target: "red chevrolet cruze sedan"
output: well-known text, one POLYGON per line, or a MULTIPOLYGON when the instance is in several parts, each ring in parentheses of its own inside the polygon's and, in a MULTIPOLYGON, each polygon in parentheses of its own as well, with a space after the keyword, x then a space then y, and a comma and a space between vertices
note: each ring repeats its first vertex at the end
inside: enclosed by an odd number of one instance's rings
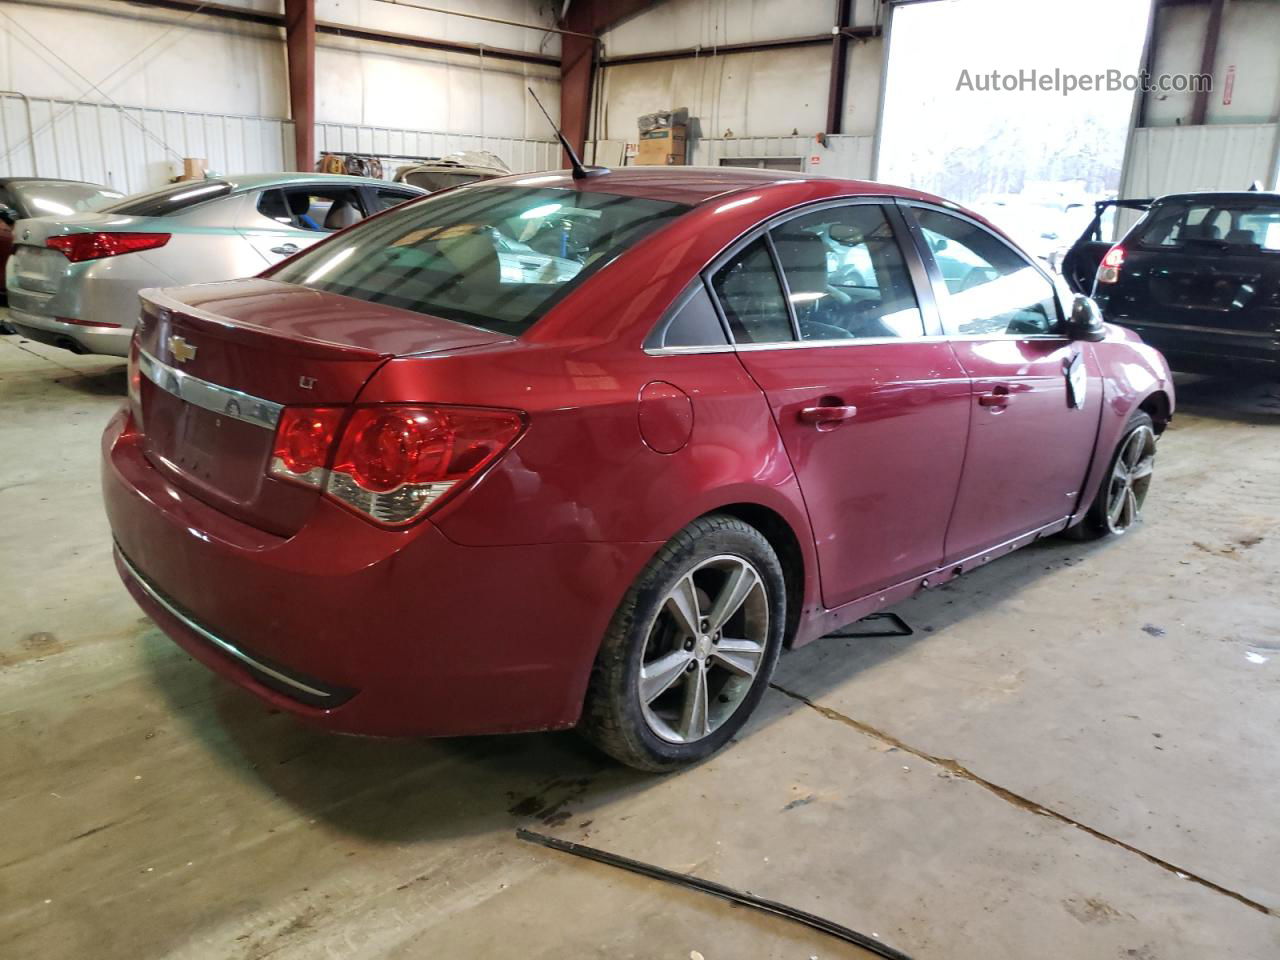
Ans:
POLYGON ((987 222, 940 198, 883 185, 746 170, 631 170, 576 179, 567 172, 515 177, 455 189, 388 211, 299 254, 260 278, 145 293, 130 365, 130 398, 104 434, 104 489, 121 577, 146 612, 194 657, 272 704, 336 730, 381 735, 448 735, 580 727, 606 752, 641 769, 666 770, 705 757, 732 737, 761 698, 782 646, 800 644, 1067 527, 1088 536, 1122 532, 1136 522, 1174 397, 1165 360, 1131 333, 1101 324, 1091 302, 1064 303, 1048 274, 987 222))

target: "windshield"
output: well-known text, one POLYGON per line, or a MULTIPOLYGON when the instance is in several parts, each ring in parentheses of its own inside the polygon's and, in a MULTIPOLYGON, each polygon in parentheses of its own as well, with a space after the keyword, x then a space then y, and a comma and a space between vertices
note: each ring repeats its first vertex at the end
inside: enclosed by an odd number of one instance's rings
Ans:
POLYGON ((1207 244, 1225 249, 1241 247, 1242 251, 1280 251, 1280 205, 1253 201, 1224 199, 1217 201, 1194 203, 1179 201, 1158 204, 1152 208, 1138 236, 1140 247, 1156 249, 1180 249, 1189 244, 1207 244))
POLYGON ((232 185, 226 181, 212 180, 183 181, 146 193, 135 194, 112 206, 104 208, 104 212, 133 216, 163 217, 173 215, 197 204, 230 193, 232 185))
POLYGON ((507 186, 475 186, 444 193, 343 232, 337 239, 296 257, 272 274, 272 278, 351 297, 450 319, 502 333, 521 334, 580 282, 650 232, 670 222, 689 208, 683 205, 648 199, 562 189, 530 189, 507 186))
POLYGON ((96 211, 124 197, 121 193, 99 185, 77 182, 43 181, 29 181, 18 183, 11 183, 10 188, 27 214, 32 217, 51 216, 68 216, 78 213, 96 211))

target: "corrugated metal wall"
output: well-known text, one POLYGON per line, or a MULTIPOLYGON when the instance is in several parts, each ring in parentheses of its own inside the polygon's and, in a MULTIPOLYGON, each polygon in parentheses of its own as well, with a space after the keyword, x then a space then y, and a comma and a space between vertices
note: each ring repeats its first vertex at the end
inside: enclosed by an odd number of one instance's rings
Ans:
POLYGON ((0 175, 66 178, 106 184, 127 194, 161 186, 182 171, 182 157, 204 157, 210 169, 224 174, 282 170, 293 149, 292 121, 276 118, 216 114, 122 106, 0 93, 0 175))
POLYGON ((376 157, 383 161, 384 173, 388 178, 393 174, 398 158, 435 157, 466 150, 484 150, 496 154, 515 172, 527 172, 556 168, 560 166, 559 147, 555 141, 442 133, 353 124, 325 123, 316 124, 316 145, 319 152, 353 153, 376 157))
POLYGON ((1135 130, 1121 185, 1121 195, 1132 197, 1158 196, 1174 192, 1217 189, 1246 190, 1254 180, 1260 180, 1267 189, 1277 187, 1275 165, 1279 126, 1275 124, 1223 124, 1218 125, 1146 127, 1135 130))

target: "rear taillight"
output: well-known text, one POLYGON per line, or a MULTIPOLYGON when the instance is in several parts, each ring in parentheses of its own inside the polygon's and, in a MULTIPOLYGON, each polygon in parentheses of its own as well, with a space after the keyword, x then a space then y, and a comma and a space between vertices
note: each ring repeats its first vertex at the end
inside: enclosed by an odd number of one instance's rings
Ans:
POLYGON ((141 383, 142 375, 141 371, 138 340, 136 333, 131 339, 127 370, 128 401, 131 415, 135 425, 139 431, 143 431, 143 422, 141 392, 141 383))
POLYGON ((127 253, 163 247, 169 240, 172 234, 164 233, 93 232, 54 236, 46 238, 46 247, 60 251, 72 263, 115 256, 127 253))
POLYGON ((1110 284, 1118 282, 1121 268, 1125 259, 1125 251, 1120 245, 1112 247, 1102 259, 1097 275, 1097 282, 1110 284))
POLYGON ((318 488, 323 486, 326 466, 343 412, 340 408, 285 408, 278 424, 269 470, 270 476, 318 488))
POLYGON ((341 433, 332 467, 325 469, 343 411, 329 408, 286 408, 278 425, 269 474, 276 478, 324 489, 324 494, 383 526, 402 526, 420 518, 484 470, 519 436, 524 424, 523 415, 516 411, 481 408, 413 405, 384 405, 356 408, 341 433))

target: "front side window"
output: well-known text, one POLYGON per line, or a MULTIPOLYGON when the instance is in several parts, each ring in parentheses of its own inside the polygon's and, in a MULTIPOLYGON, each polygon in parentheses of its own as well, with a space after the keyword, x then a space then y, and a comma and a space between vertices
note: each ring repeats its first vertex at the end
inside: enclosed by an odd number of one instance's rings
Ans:
POLYGON ((942 305, 944 326, 949 334, 970 336, 993 335, 1026 336, 1054 333, 1058 318, 1055 291, 1049 280, 1003 240, 972 222, 932 210, 914 209, 914 214, 944 282, 947 294, 942 305))
POLYGON ((924 334, 923 320, 902 252, 880 204, 858 204, 816 211, 785 222, 771 231, 775 248, 785 276, 801 339, 818 340, 918 337, 924 334))
POLYGON ((582 281, 645 236, 689 210, 685 205, 643 198, 555 188, 533 189, 508 186, 476 186, 440 195, 356 227, 339 239, 294 258, 272 275, 276 279, 363 300, 428 314, 519 336, 582 281))
POLYGON ((761 237, 742 248, 713 276, 712 285, 723 310, 736 343, 774 343, 794 340, 790 316, 779 279, 769 252, 766 239, 761 237))

